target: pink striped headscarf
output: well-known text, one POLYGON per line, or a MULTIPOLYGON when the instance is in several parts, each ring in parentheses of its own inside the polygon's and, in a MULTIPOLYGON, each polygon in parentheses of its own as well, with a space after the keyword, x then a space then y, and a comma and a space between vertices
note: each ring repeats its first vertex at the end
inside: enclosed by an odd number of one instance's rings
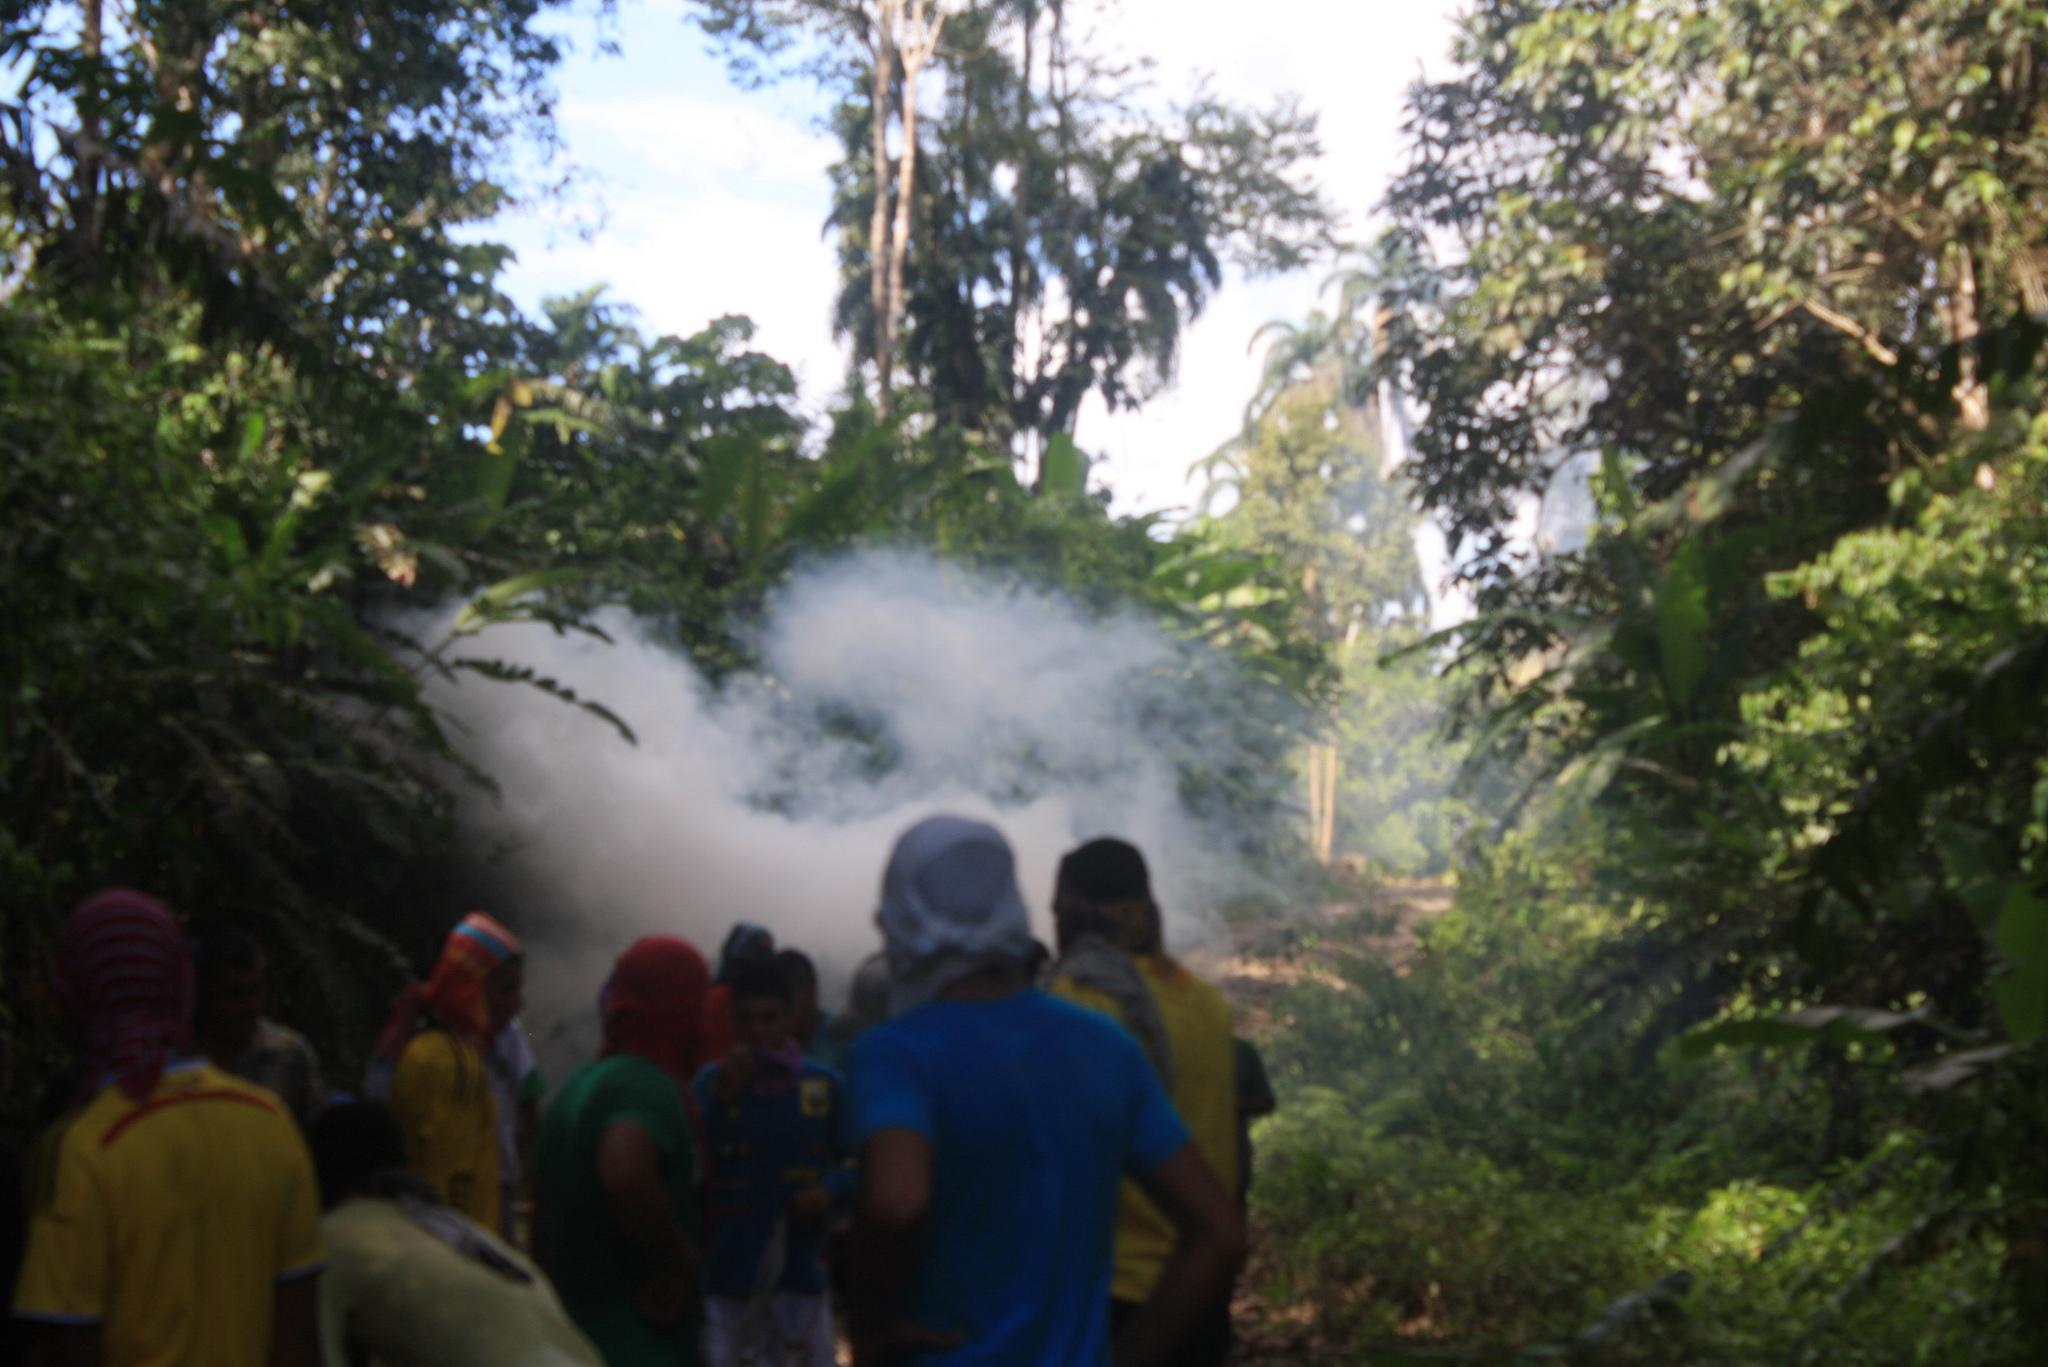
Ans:
POLYGON ((71 911, 56 946, 53 982, 58 1002, 92 1077, 112 1074, 126 1095, 138 1101, 153 1093, 169 1060, 190 1051, 194 974, 185 939, 168 909, 156 899, 130 889, 109 888, 92 895, 71 911))

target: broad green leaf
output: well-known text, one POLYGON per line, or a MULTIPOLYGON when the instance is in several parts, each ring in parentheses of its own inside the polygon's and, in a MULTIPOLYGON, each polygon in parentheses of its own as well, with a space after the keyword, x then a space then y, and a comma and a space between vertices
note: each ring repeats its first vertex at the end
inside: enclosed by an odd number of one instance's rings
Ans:
POLYGON ((259 411, 250 414, 245 421, 239 452, 240 459, 245 462, 253 458, 261 449, 267 426, 267 419, 265 414, 259 411))
POLYGON ((1686 542, 1674 556, 1658 592, 1657 629, 1660 663, 1666 694, 1675 713, 1690 709, 1700 680, 1707 670, 1710 654, 1708 638, 1708 586, 1703 552, 1697 542, 1686 542))
POLYGON ((223 514, 207 518, 203 523, 209 535, 221 552, 224 559, 229 568, 237 568, 248 559, 248 549, 245 535, 239 523, 233 518, 223 514))
POLYGON ((699 449, 702 471, 697 500, 699 513, 707 520, 715 522, 729 506, 748 458, 756 445, 742 434, 728 432, 716 435, 703 442, 699 449))
POLYGON ((1044 494, 1079 497, 1085 490, 1088 460, 1066 432, 1057 432, 1047 441, 1041 461, 1040 488, 1044 494))
POLYGON ((1703 1055, 1719 1047, 1777 1047, 1802 1045, 1825 1041, 1839 1044, 1857 1041, 1874 1042, 1901 1026, 1925 1021, 1929 1014, 1925 1009, 1903 1012, 1851 1007, 1813 1007, 1778 1014, 1769 1017, 1719 1022, 1691 1031, 1683 1038, 1680 1049, 1689 1056, 1703 1055))
POLYGON ((2011 1054, 2016 1046, 2006 1044, 1959 1051, 1942 1055, 1932 1062, 1908 1070, 1899 1077, 1899 1085, 1909 1092, 1922 1093, 1945 1091, 1986 1071, 2011 1054))
POLYGON ((506 505, 519 461, 521 443, 516 436, 506 443, 493 442, 477 461, 472 492, 485 521, 502 512, 506 505))
POLYGON ((1997 835, 1987 830, 1946 819, 1935 824, 1933 840, 1947 874, 1950 887, 1964 903, 1977 925, 1989 935, 1995 930, 2007 898, 2012 871, 1997 835))
POLYGON ((451 630, 457 634, 468 634, 500 618, 522 598, 543 592, 549 588, 575 580, 581 574, 577 569, 563 568, 519 575, 496 583, 474 595, 458 614, 451 630))
POLYGON ((1602 446, 1599 494, 1604 507, 1625 525, 1637 516, 1638 506, 1619 448, 1611 443, 1602 446))
POLYGON ((757 450, 744 466, 740 492, 739 522, 739 545, 745 559, 750 563, 758 561, 766 549, 771 495, 767 465, 757 450))
POLYGON ((2048 896, 2023 884, 2015 884, 2008 893, 1997 922, 1996 947, 2010 966, 1992 980, 1992 989, 2005 1030, 2015 1043, 2027 1043, 2040 1037, 2048 1023, 2048 896))
POLYGON ((637 744, 637 736, 629 725, 615 713, 599 702, 581 697, 574 689, 550 677, 541 675, 531 667, 492 659, 466 657, 451 661, 450 668, 465 670, 504 682, 524 684, 572 705, 608 724, 629 744, 637 744))
POLYGON ((857 529, 863 517, 864 501, 861 497, 867 484, 866 470, 853 466, 834 470, 783 519, 777 533, 783 540, 809 543, 834 540, 857 529))

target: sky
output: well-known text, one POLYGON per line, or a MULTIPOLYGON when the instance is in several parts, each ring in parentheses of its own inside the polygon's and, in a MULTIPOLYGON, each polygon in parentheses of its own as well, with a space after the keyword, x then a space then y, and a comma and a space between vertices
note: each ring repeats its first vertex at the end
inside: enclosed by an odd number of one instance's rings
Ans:
MULTIPOLYGON (((817 124, 823 104, 801 80, 754 91, 738 87, 688 19, 685 0, 622 0, 605 27, 619 51, 605 56, 589 7, 581 6, 559 25, 574 49, 558 75, 558 122, 573 180, 568 194, 538 208, 512 211, 485 231, 519 253, 507 284, 523 306, 602 283, 611 298, 634 306, 648 332, 688 334, 728 312, 748 314, 757 324, 756 345, 796 369, 808 408, 821 411, 841 383, 845 359, 829 328, 837 272, 825 227, 833 146, 817 124)), ((1255 105, 1292 93, 1320 115, 1324 156, 1317 175, 1354 241, 1370 237, 1370 212, 1400 160, 1403 92, 1422 70, 1442 73, 1451 36, 1452 1, 1265 0, 1254 6, 1206 0, 1109 0, 1092 17, 1104 44, 1130 58, 1150 58, 1162 94, 1183 95, 1205 76, 1220 95, 1255 105)), ((1119 513, 1189 507, 1200 493, 1186 472, 1235 433, 1260 371, 1250 340, 1269 321, 1300 318, 1317 305, 1331 262, 1255 282, 1231 277, 1186 334, 1177 385, 1137 413, 1083 412, 1076 435, 1119 513)))

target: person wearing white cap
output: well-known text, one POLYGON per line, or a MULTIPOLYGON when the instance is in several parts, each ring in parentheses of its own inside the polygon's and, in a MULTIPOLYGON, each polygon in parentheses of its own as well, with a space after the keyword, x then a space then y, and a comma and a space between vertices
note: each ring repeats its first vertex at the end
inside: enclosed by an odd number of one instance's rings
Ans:
POLYGON ((901 836, 885 873, 879 919, 890 967, 892 1019, 860 1038, 849 1065, 860 1167, 848 1323, 858 1367, 913 1354, 922 1367, 1156 1367, 1170 1359, 1200 1315, 1226 1287, 1244 1257, 1244 1228, 1228 1189, 1194 1146, 1139 1044, 1109 1019, 1034 989, 1027 974, 1033 943, 1009 845, 992 826, 955 817, 934 817, 901 836), (1126 1174, 1136 1180, 1177 1227, 1179 1240, 1151 1297, 1110 1342, 1109 1294, 1119 1183, 1126 1174))

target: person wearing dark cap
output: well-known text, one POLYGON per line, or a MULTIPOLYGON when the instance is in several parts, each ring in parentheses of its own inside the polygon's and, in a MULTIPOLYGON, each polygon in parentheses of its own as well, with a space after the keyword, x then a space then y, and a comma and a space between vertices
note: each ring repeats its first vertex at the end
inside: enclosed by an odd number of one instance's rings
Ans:
POLYGON ((705 1259, 705 1367, 832 1367, 836 1346, 824 1258, 829 1217, 845 1207, 853 1188, 843 1082, 838 1074, 805 1054, 797 1038, 794 990, 780 957, 740 964, 730 981, 739 1045, 724 1061, 706 1066, 692 1088, 712 1171, 710 1224, 705 1259))
POLYGON ((1118 1331, 1113 1351, 1119 1367, 1159 1367, 1228 1284, 1243 1257, 1244 1231, 1227 1186, 1193 1143, 1139 1046, 1113 1022, 1033 988, 1027 975, 1032 942, 1009 845, 994 827, 960 818, 935 816, 900 837, 885 873, 879 919, 889 958, 892 1019, 865 1034, 854 1048, 850 1069, 860 1166, 850 1276, 849 1326, 857 1367, 872 1367, 911 1352, 924 1367, 990 1363, 1014 1367, 1104 1367, 1111 1353, 1109 1292, 1119 1180, 1131 1177, 1169 1216, 1178 1238, 1150 1299, 1118 1331))
POLYGON ((85 1081, 72 1108, 45 1132, 33 1162, 28 1241, 14 1300, 14 1315, 36 1326, 32 1361, 109 1367, 312 1367, 320 1360, 314 1312, 322 1257, 315 1175, 301 1134, 277 1097, 192 1055, 193 975, 186 940, 166 907, 139 891, 109 888, 73 910, 58 938, 52 986, 84 1066, 85 1081))
POLYGON ((832 1029, 834 1014, 820 1003, 818 975, 815 964, 807 954, 794 948, 783 948, 774 955, 773 963, 791 989, 794 1035, 805 1056, 826 1067, 839 1070, 844 1064, 844 1044, 838 1032, 832 1029))
MULTIPOLYGON (((1051 991, 1117 1019, 1141 1045, 1210 1166, 1235 1189, 1239 1183, 1236 1059, 1231 1009, 1218 991, 1167 954, 1146 863, 1135 845, 1107 837, 1085 843, 1062 859, 1056 882, 1054 910, 1060 957, 1050 972, 1051 991)), ((1118 1320, 1134 1315, 1158 1284, 1175 1245, 1176 1227, 1136 1183, 1124 1184, 1118 1223, 1113 1297, 1118 1320)), ((1173 1359, 1190 1367, 1221 1367, 1230 1343, 1229 1295, 1225 1288, 1210 1304, 1173 1359)))
POLYGON ((721 947, 716 974, 705 998, 704 1017, 700 1031, 698 1065, 721 1061, 736 1043, 730 982, 733 974, 742 963, 773 958, 777 948, 774 934, 758 924, 743 921, 734 924, 721 947))
POLYGON ((266 968, 264 951, 255 939, 231 927, 215 925, 192 939, 196 972, 195 1030, 199 1047, 215 1065, 266 1088, 280 1096, 303 1131, 326 1096, 317 1054, 304 1036, 270 1019, 265 1012, 266 968))
POLYGON ((440 1201, 433 1187, 409 1169, 403 1136, 388 1110, 374 1102, 350 1102, 325 1109, 312 1126, 310 1141, 326 1212, 321 1223, 329 1261, 320 1289, 320 1329, 326 1367, 374 1361, 385 1367, 605 1367, 596 1349, 570 1322, 545 1276, 516 1249, 440 1201))

